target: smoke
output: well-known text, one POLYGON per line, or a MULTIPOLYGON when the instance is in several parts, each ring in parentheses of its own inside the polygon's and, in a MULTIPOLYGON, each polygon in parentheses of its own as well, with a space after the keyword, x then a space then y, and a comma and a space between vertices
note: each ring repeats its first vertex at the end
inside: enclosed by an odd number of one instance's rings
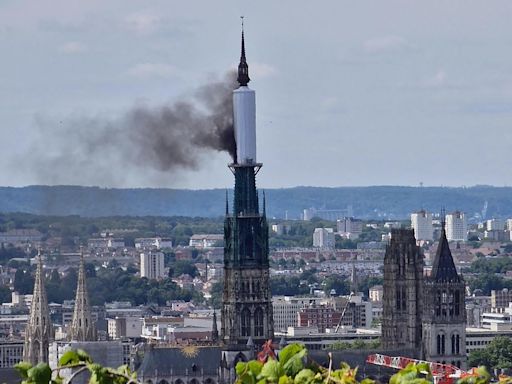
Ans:
POLYGON ((170 105, 156 106, 137 105, 116 118, 105 117, 75 116, 59 122, 51 119, 39 118, 38 125, 44 146, 38 141, 25 161, 27 166, 45 184, 75 184, 92 183, 102 185, 123 184, 122 179, 123 170, 136 168, 139 172, 172 173, 179 170, 198 169, 209 151, 223 151, 228 153, 236 163, 236 145, 234 135, 232 103, 232 91, 235 87, 236 77, 234 72, 230 72, 221 80, 210 83, 197 89, 190 98, 176 102, 170 105))

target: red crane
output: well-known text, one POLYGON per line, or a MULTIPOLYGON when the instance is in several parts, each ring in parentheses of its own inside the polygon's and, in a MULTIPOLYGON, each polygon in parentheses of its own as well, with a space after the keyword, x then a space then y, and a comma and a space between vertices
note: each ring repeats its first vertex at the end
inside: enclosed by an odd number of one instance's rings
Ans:
POLYGON ((379 354, 372 354, 367 357, 366 362, 372 364, 397 369, 402 369, 406 368, 408 364, 412 363, 416 364, 425 363, 430 367, 430 371, 434 379, 434 383, 439 384, 452 384, 460 378, 470 374, 453 365, 439 363, 419 360, 400 356, 395 357, 379 354))

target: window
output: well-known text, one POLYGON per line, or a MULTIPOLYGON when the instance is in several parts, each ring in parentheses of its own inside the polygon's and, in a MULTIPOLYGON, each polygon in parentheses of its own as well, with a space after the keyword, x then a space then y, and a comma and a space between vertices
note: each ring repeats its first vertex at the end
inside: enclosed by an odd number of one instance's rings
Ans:
POLYGON ((251 334, 251 324, 250 326, 251 320, 251 315, 249 309, 246 308, 242 310, 241 317, 241 335, 244 336, 250 336, 251 334))
POLYGON ((255 336, 263 336, 264 334, 264 316, 263 311, 260 307, 255 310, 254 316, 255 326, 255 333, 254 331, 255 336))

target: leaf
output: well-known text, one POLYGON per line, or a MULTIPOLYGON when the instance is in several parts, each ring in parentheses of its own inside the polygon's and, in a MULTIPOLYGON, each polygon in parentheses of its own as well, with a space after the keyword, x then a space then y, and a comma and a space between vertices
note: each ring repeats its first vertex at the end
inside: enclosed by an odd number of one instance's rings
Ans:
POLYGON ((273 382, 278 382, 279 378, 284 374, 284 372, 280 364, 276 360, 270 359, 264 364, 259 377, 264 378, 268 381, 273 382))
POLYGON ((75 364, 79 362, 80 361, 77 352, 74 350, 67 350, 62 356, 59 360, 59 366, 64 366, 70 364, 75 364))
POLYGON ((237 375, 242 375, 246 370, 246 365, 248 365, 244 362, 240 361, 236 364, 235 370, 237 375))
POLYGON ((34 367, 30 368, 27 372, 27 377, 37 384, 47 384, 50 382, 52 373, 51 369, 48 364, 44 363, 40 363, 34 367))
POLYGON ((15 365, 14 368, 19 372, 23 379, 27 379, 28 377, 28 373, 27 373, 30 368, 32 368, 32 364, 31 364, 27 362, 20 362, 15 365))
POLYGON ((290 376, 294 376, 300 371, 304 368, 303 361, 303 359, 307 352, 307 350, 303 348, 292 356, 290 356, 286 363, 281 363, 283 364, 283 368, 286 374, 290 376))
POLYGON ((290 358, 298 353, 303 350, 305 350, 305 347, 300 344, 294 343, 288 345, 279 352, 279 359, 280 363, 284 366, 290 358))
POLYGON ((255 379, 261 372, 263 367, 263 364, 260 362, 256 360, 252 360, 247 363, 248 368, 252 375, 254 375, 255 379))
POLYGON ((294 379, 294 383, 297 384, 307 384, 313 382, 315 378, 315 373, 310 369, 302 369, 302 370, 298 372, 294 379))
POLYGON ((92 360, 88 353, 81 349, 77 349, 76 351, 79 361, 83 361, 88 363, 92 363, 92 360))
POLYGON ((293 380, 289 377, 285 375, 284 375, 279 378, 278 384, 293 384, 293 380))

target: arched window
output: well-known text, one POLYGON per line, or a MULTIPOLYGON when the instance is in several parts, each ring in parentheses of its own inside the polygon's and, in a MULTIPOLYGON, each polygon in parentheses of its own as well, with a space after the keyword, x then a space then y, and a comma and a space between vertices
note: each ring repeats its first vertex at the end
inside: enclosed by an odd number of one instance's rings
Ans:
POLYGON ((444 355, 445 353, 445 335, 441 333, 437 335, 437 354, 440 355, 444 355))
POLYGON ((435 310, 436 316, 441 316, 441 291, 439 290, 437 290, 436 295, 436 302, 435 300, 436 306, 436 312, 435 310))
POLYGON ((162 380, 157 383, 159 384, 169 384, 166 380, 162 379, 162 380))
POLYGON ((264 318, 263 310, 259 307, 255 310, 254 316, 255 328, 254 335, 257 336, 263 336, 264 334, 264 326, 263 322, 264 318))
POLYGON ((250 336, 251 334, 251 316, 250 312, 248 308, 246 308, 242 310, 241 317, 241 336, 250 336))
POLYGON ((460 354, 460 335, 457 334, 456 337, 456 353, 457 355, 460 354))
POLYGON ((460 297, 460 293, 458 290, 455 292, 454 303, 454 308, 455 316, 459 316, 460 314, 460 306, 461 302, 460 297))
POLYGON ((181 379, 177 379, 174 383, 175 384, 184 384, 184 383, 181 379))
POLYGON ((456 347, 455 342, 456 344, 456 338, 455 334, 452 334, 451 339, 451 352, 453 356, 456 352, 456 347))

